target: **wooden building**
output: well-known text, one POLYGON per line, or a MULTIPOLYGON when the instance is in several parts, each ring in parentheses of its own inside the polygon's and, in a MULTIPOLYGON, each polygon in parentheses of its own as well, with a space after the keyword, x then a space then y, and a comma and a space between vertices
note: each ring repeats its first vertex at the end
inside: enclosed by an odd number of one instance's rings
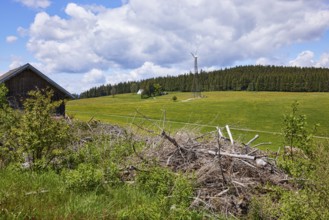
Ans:
MULTIPOLYGON (((15 108, 22 108, 22 103, 28 96, 28 92, 32 90, 39 89, 44 89, 48 88, 53 90, 54 92, 53 100, 55 101, 67 99, 71 99, 74 97, 70 93, 56 83, 38 70, 30 64, 29 63, 12 70, 0 76, 0 84, 3 82, 9 91, 7 95, 10 105, 15 108)), ((56 110, 56 114, 65 115, 65 106, 64 101, 61 106, 56 110)))

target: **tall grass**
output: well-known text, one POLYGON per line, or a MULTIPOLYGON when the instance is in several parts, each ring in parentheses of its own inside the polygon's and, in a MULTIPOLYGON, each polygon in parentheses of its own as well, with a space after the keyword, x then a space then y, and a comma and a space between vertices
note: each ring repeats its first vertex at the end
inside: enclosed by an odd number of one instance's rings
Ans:
POLYGON ((168 207, 163 206, 162 198, 156 195, 152 195, 145 191, 133 185, 123 185, 115 187, 106 187, 106 189, 101 191, 96 190, 78 192, 67 189, 64 182, 59 175, 51 172, 41 173, 23 173, 15 171, 1 170, 0 173, 1 184, 0 197, 0 219, 176 219, 177 216, 193 217, 193 219, 202 219, 203 214, 196 211, 189 210, 186 208, 177 211, 168 207))

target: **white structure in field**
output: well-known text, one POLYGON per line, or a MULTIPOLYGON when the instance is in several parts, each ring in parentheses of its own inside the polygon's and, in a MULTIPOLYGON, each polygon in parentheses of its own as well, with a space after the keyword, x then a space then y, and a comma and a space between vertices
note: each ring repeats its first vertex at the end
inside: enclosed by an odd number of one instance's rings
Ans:
POLYGON ((137 93, 139 95, 141 95, 144 91, 144 89, 139 89, 137 93))
POLYGON ((191 89, 194 97, 201 97, 201 93, 198 77, 198 56, 197 56, 195 52, 195 54, 191 52, 191 54, 194 59, 194 74, 192 87, 191 89))

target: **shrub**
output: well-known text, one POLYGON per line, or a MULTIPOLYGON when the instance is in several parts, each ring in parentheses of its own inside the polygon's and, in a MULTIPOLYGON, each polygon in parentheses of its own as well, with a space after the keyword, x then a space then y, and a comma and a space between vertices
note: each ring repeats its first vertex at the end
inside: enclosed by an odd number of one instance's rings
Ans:
MULTIPOLYGON (((284 115, 283 124, 283 133, 284 143, 288 148, 288 152, 284 152, 289 156, 290 160, 286 159, 286 155, 283 155, 283 160, 280 161, 280 166, 284 169, 290 174, 300 179, 304 179, 305 175, 312 169, 312 165, 311 160, 314 155, 314 144, 312 140, 313 136, 316 126, 314 126, 314 130, 312 133, 307 127, 307 118, 305 115, 299 114, 298 108, 299 102, 294 102, 291 107, 291 113, 284 115)), ((304 181, 298 181, 301 183, 304 181)))
POLYGON ((50 90, 37 90, 35 91, 29 91, 29 97, 24 103, 24 113, 17 128, 12 131, 17 138, 18 152, 20 155, 25 154, 31 162, 30 167, 32 169, 42 169, 47 168, 50 163, 54 161, 54 159, 63 153, 67 146, 70 140, 69 125, 62 119, 55 119, 51 117, 57 107, 62 103, 52 101, 53 92, 50 90))
POLYGON ((312 143, 313 133, 308 130, 307 127, 307 119, 306 115, 300 114, 299 115, 298 108, 299 103, 297 101, 292 104, 291 109, 291 113, 287 114, 284 115, 283 124, 283 132, 284 142, 286 146, 290 146, 291 150, 290 151, 290 156, 292 160, 293 158, 293 152, 292 147, 296 147, 302 150, 306 155, 311 156, 312 152, 312 143))
POLYGON ((161 201, 164 207, 169 209, 173 205, 178 208, 186 208, 189 206, 193 193, 193 187, 190 181, 186 177, 181 174, 177 174, 167 169, 159 167, 154 167, 148 172, 139 172, 137 176, 137 186, 142 190, 152 196, 157 196, 161 201))
POLYGON ((71 189, 79 191, 83 191, 84 190, 88 191, 93 190, 98 187, 102 187, 104 174, 104 172, 100 169, 95 168, 92 164, 81 163, 76 170, 63 170, 62 175, 68 188, 71 189))
POLYGON ((15 152, 16 142, 17 144, 16 138, 12 131, 18 126, 18 122, 20 121, 21 114, 20 114, 12 109, 9 105, 6 98, 6 95, 8 91, 4 84, 0 84, 0 168, 7 165, 11 162, 17 160, 17 155, 15 152))

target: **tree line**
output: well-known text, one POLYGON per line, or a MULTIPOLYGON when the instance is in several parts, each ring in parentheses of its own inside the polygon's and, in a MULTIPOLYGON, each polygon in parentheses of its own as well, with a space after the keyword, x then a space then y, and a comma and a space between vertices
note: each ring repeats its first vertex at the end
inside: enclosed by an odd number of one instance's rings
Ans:
POLYGON ((253 65, 247 66, 239 66, 232 68, 228 68, 206 72, 201 70, 198 74, 188 73, 176 76, 168 76, 153 78, 137 81, 124 82, 113 85, 110 84, 92 88, 80 94, 80 98, 85 98, 112 95, 114 90, 116 94, 131 93, 135 93, 140 89, 149 92, 156 85, 161 85, 162 91, 172 91, 195 92, 195 89, 202 91, 273 91, 296 92, 329 92, 329 69, 325 68, 305 67, 266 66, 253 65))

